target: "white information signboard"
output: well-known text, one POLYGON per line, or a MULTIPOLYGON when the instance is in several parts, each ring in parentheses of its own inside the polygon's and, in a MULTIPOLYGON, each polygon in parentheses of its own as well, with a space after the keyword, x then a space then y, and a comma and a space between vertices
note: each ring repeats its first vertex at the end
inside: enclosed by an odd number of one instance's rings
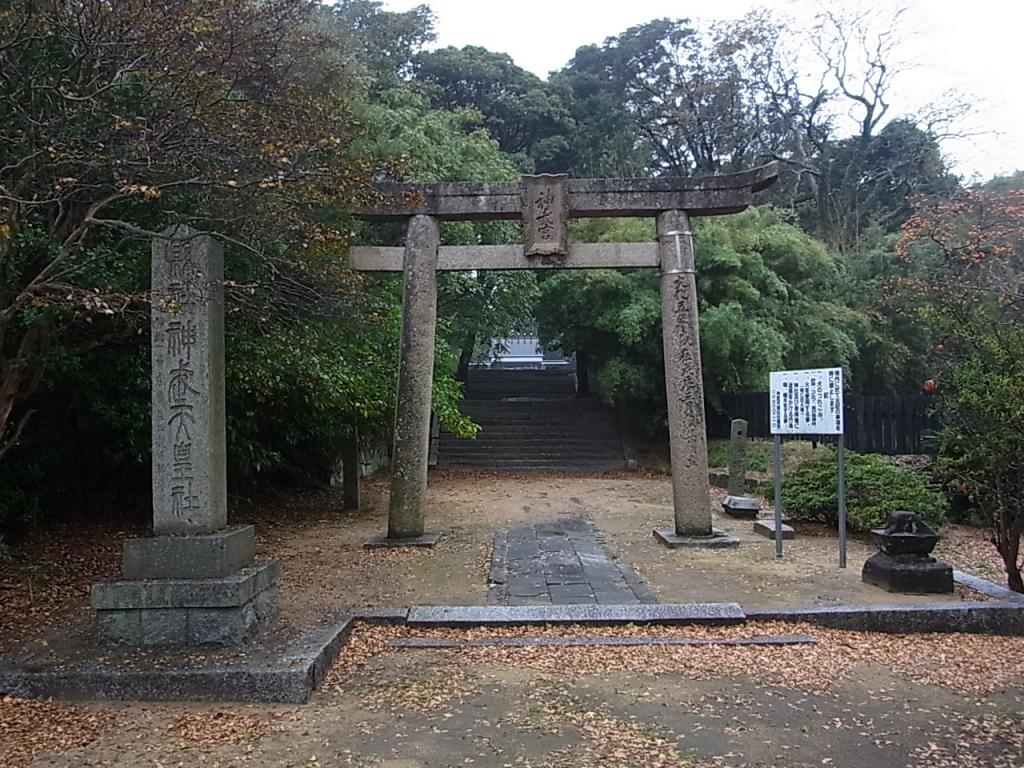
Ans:
POLYGON ((846 545, 845 448, 843 414, 843 384, 842 367, 774 372, 770 373, 770 426, 773 437, 773 450, 775 485, 775 537, 776 557, 781 558, 783 553, 782 531, 783 527, 781 488, 782 476, 781 435, 837 435, 839 546, 839 567, 845 569, 847 558, 846 545))
POLYGON ((770 377, 770 425, 772 435, 796 434, 817 435, 843 434, 843 391, 842 368, 817 369, 771 372, 770 377))

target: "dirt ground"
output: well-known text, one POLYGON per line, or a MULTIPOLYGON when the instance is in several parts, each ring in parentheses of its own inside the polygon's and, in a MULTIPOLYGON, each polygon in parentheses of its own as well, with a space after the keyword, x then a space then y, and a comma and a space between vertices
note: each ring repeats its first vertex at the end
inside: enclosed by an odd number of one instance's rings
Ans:
MULTIPOLYGON (((384 766, 404 768, 469 765, 562 768, 581 766, 768 767, 826 766, 1007 768, 1024 765, 1024 639, 971 636, 896 637, 785 625, 748 625, 724 628, 623 627, 453 631, 361 626, 310 705, 76 704, 0 699, 0 768, 89 768, 93 766, 384 766), (814 645, 753 647, 673 646, 408 650, 387 646, 396 637, 418 634, 454 638, 553 633, 730 637, 808 633, 818 641, 814 645)), ((669 478, 627 474, 591 476, 434 474, 431 479, 428 527, 446 533, 435 550, 363 550, 362 543, 385 530, 387 501, 384 477, 366 483, 363 510, 345 514, 336 491, 279 494, 237 505, 233 519, 257 524, 260 555, 281 560, 284 619, 299 624, 348 607, 485 603, 492 537, 496 530, 574 515, 593 520, 612 555, 633 565, 662 602, 734 600, 746 606, 803 605, 923 599, 890 595, 859 583, 860 565, 874 548, 851 539, 848 569, 837 569, 835 537, 805 528, 777 562, 770 541, 751 534, 751 523, 716 517, 716 523, 744 540, 735 551, 697 552, 662 549, 650 530, 672 523, 669 478)), ((88 584, 117 572, 121 539, 142 533, 142 525, 80 521, 24 541, 24 559, 0 565, 0 641, 10 643, 88 618, 88 584)), ((995 579, 999 562, 978 530, 951 527, 941 555, 957 566, 995 579)), ((722 492, 711 489, 708 504, 717 506, 722 492)))
MULTIPOLYGON (((472 765, 560 768, 619 767, 840 768, 1016 768, 1024 763, 1024 639, 971 636, 887 636, 768 624, 721 628, 606 628, 601 633, 735 638, 807 631, 818 642, 799 646, 645 646, 626 648, 475 648, 452 650, 401 650, 388 647, 391 638, 413 635, 457 638, 551 633, 543 629, 450 631, 365 626, 359 629, 321 690, 308 705, 70 704, 0 700, 0 767, 45 768, 240 766, 429 768, 472 765)), ((594 634, 594 629, 562 628, 557 631, 594 634)))
MULTIPOLYGON (((661 602, 737 601, 747 608, 912 601, 924 598, 889 594, 860 582, 860 566, 875 548, 851 537, 846 570, 838 569, 836 538, 811 525, 798 529, 798 539, 786 542, 784 559, 775 560, 772 541, 752 534, 752 524, 715 514, 715 525, 743 539, 736 550, 702 551, 667 550, 651 534, 653 527, 672 525, 671 488, 669 477, 622 473, 591 476, 432 472, 427 526, 446 535, 434 550, 365 550, 362 544, 386 529, 387 487, 384 476, 365 482, 362 509, 356 513, 343 512, 337 490, 279 493, 236 504, 233 521, 256 523, 259 555, 282 561, 281 600, 286 619, 300 625, 341 609, 420 604, 485 604, 492 543, 496 530, 576 515, 591 518, 601 532, 612 555, 634 566, 661 602)), ((37 534, 22 544, 26 559, 0 564, 0 648, 89 618, 88 593, 91 582, 117 574, 122 538, 144 533, 140 523, 83 520, 37 534)), ((999 558, 980 530, 950 525, 938 553, 955 566, 1001 583, 999 558)), ((709 490, 709 505, 720 510, 721 490, 709 490)))

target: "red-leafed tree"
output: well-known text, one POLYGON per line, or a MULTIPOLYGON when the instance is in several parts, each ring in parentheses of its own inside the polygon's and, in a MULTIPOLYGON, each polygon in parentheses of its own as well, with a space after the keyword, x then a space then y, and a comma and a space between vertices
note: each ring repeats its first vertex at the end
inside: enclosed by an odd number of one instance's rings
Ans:
POLYGON ((936 351, 943 427, 938 467, 952 487, 970 497, 991 524, 992 540, 1003 560, 1010 588, 1024 593, 1020 544, 1024 526, 1024 190, 996 192, 977 188, 963 192, 948 200, 922 206, 906 223, 898 247, 902 256, 929 265, 909 287, 918 294, 920 313, 942 333, 936 351))

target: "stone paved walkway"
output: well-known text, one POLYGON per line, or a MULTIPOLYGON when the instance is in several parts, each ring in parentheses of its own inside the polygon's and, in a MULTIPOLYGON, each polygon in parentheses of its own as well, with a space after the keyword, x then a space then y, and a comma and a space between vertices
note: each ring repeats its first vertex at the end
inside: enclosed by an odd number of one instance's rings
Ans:
POLYGON ((614 561, 603 544, 601 534, 591 521, 579 516, 567 516, 555 520, 502 531, 495 535, 490 582, 490 602, 506 605, 549 604, 631 604, 657 602, 632 566, 614 561))

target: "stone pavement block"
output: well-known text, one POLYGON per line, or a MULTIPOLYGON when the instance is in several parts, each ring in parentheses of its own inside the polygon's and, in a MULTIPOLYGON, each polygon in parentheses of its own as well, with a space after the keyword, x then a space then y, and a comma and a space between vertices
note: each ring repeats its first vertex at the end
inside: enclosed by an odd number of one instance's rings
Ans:
POLYGON ((566 516, 555 520, 500 532, 496 535, 492 558, 490 601, 504 604, 538 603, 573 604, 584 599, 592 602, 595 591, 605 593, 608 603, 613 599, 618 603, 656 602, 632 567, 615 561, 608 554, 598 530, 589 520, 579 516, 566 516))
POLYGON ((594 594, 596 602, 603 605, 623 605, 637 602, 637 596, 630 590, 624 589, 622 590, 596 590, 594 594))
POLYGON ((617 623, 694 624, 727 624, 743 622, 745 615, 737 603, 695 603, 691 604, 623 605, 539 605, 517 606, 414 606, 410 610, 407 622, 409 626, 447 626, 506 625, 557 623, 617 623))
MULTIPOLYGON (((775 538, 775 519, 756 520, 753 525, 753 529, 754 533, 773 539, 775 538)), ((781 531, 783 540, 795 539, 795 530, 788 524, 782 523, 781 531)))

